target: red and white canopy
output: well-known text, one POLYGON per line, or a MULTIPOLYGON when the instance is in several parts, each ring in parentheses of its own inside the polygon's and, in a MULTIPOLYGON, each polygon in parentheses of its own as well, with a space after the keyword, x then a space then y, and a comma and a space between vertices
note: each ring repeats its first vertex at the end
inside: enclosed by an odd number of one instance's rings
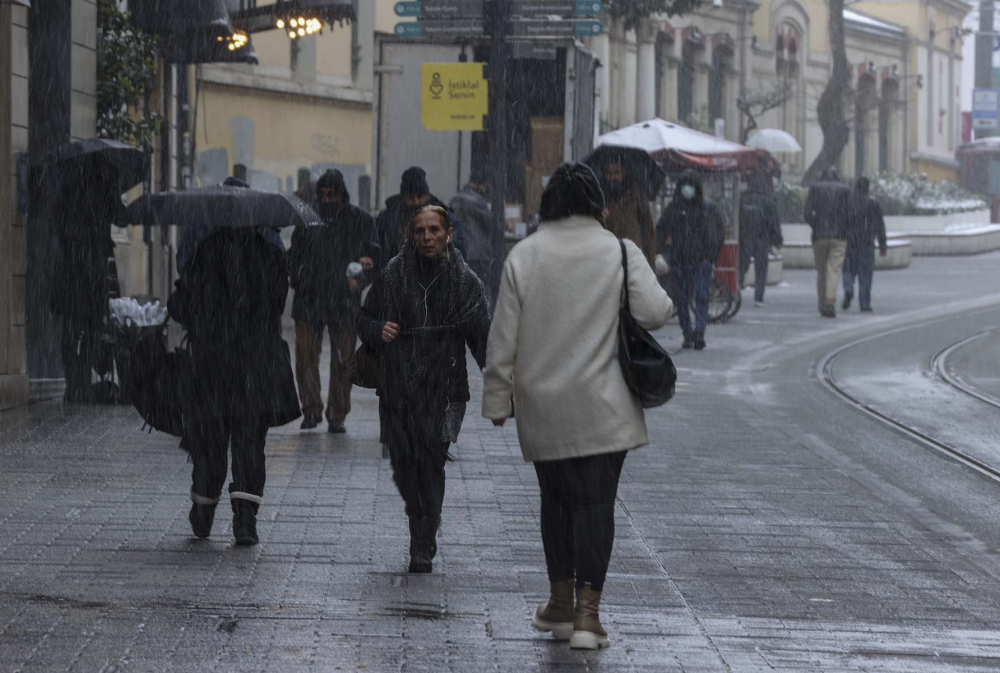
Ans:
POLYGON ((670 173, 690 168, 704 171, 725 171, 750 170, 758 166, 758 156, 755 150, 749 147, 691 129, 678 124, 654 118, 600 136, 596 145, 626 147, 644 150, 670 173))

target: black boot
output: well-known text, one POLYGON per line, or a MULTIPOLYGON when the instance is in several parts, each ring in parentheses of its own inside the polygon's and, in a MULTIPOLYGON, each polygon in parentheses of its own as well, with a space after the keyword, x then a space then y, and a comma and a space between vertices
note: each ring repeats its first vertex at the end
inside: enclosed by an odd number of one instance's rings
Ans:
POLYGON ((409 520, 410 542, 409 549, 410 557, 408 573, 432 573, 432 560, 434 555, 428 547, 425 537, 425 517, 410 515, 409 520))
POLYGON ((842 309, 846 311, 850 308, 853 298, 853 294, 847 292, 844 296, 842 303, 842 309))
POLYGON ((705 349, 706 345, 703 332, 696 332, 694 335, 694 349, 700 351, 705 349))
POLYGON ((232 499, 232 506, 234 514, 233 521, 233 532, 237 546, 250 546, 258 544, 259 540, 256 527, 256 515, 254 504, 246 500, 240 499, 232 499))
POLYGON ((189 515, 189 520, 194 536, 201 539, 209 538, 214 520, 216 504, 208 505, 193 503, 189 515))
POLYGON ((685 349, 690 349, 694 347, 695 341, 691 335, 686 334, 683 341, 682 348, 685 349))

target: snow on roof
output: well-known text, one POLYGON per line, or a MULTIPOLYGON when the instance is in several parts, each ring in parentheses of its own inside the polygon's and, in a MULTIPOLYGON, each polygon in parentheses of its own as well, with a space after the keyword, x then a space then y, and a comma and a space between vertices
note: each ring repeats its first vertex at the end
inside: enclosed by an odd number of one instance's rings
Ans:
POLYGON ((844 8, 843 15, 845 21, 851 22, 867 28, 895 33, 901 35, 905 34, 905 29, 899 25, 881 20, 871 16, 852 10, 844 8))

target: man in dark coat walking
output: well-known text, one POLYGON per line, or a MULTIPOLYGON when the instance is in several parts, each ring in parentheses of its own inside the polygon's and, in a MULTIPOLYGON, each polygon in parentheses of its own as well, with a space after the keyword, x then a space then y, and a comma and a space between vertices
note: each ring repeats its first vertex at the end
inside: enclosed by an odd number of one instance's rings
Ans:
POLYGON ((770 173, 762 169, 757 169, 748 176, 748 187, 740 201, 740 287, 743 288, 745 276, 751 260, 753 260, 755 272, 754 293, 756 306, 763 306, 769 260, 769 251, 772 246, 780 249, 783 244, 778 205, 773 193, 770 173))
POLYGON ((486 173, 481 167, 473 167, 469 181, 456 196, 452 198, 450 205, 455 218, 459 219, 463 224, 464 244, 463 254, 468 265, 484 284, 492 307, 494 305, 496 292, 492 287, 492 272, 494 257, 492 234, 494 227, 491 212, 491 207, 486 197, 486 173))
POLYGON ((705 349, 705 332, 708 320, 708 304, 714 264, 721 252, 725 241, 724 220, 717 206, 704 196, 701 178, 696 171, 686 170, 677 181, 672 200, 663 213, 659 223, 661 251, 668 260, 677 291, 676 301, 679 321, 684 337, 683 348, 705 349), (696 322, 692 329, 689 307, 692 293, 695 299, 696 322))
MULTIPOLYGON (((380 250, 380 258, 375 262, 378 270, 384 269, 390 260, 398 254, 409 235, 409 228, 412 217, 419 210, 428 205, 434 205, 448 210, 447 205, 431 193, 425 171, 419 167, 412 167, 403 172, 399 194, 390 197, 386 200, 385 207, 378 215, 375 222, 380 250)), ((464 252, 464 232, 460 231, 460 219, 449 212, 454 233, 452 244, 460 250, 464 252)))
POLYGON ((885 257, 887 253, 887 240, 885 224, 880 206, 876 200, 869 195, 870 183, 869 178, 861 177, 856 181, 854 192, 851 194, 847 236, 847 251, 843 268, 842 279, 845 293, 842 308, 848 311, 853 297, 855 276, 858 277, 860 311, 871 312, 871 291, 875 264, 874 249, 874 242, 878 240, 880 257, 885 257))
POLYGON ((811 186, 804 209, 804 215, 807 223, 812 229, 812 242, 817 279, 817 291, 820 314, 825 317, 836 318, 835 304, 846 250, 846 236, 850 189, 841 182, 835 169, 828 169, 823 175, 821 181, 811 186))
POLYGON ((382 442, 388 445, 394 480, 403 499, 410 529, 410 572, 426 573, 431 571, 445 488, 445 468, 450 445, 457 440, 470 396, 466 352, 467 345, 480 368, 484 366, 490 323, 490 313, 484 286, 453 245, 454 234, 447 209, 427 205, 412 218, 411 235, 398 255, 378 274, 358 319, 358 329, 362 342, 376 351, 378 364, 377 387, 382 442))
POLYGON ((650 266, 654 266, 657 249, 657 244, 652 213, 645 192, 643 182, 631 178, 623 158, 609 161, 603 168, 601 186, 606 198, 605 220, 604 227, 621 239, 631 240, 642 250, 650 266))
POLYGON ((59 208, 65 215, 58 232, 58 261, 54 270, 50 310, 62 317, 62 334, 61 353, 66 384, 65 401, 84 402, 91 400, 92 369, 103 368, 99 363, 103 320, 108 314, 108 299, 118 295, 117 274, 113 278, 109 275, 115 247, 110 234, 110 225, 118 220, 122 205, 114 183, 106 176, 97 176, 97 188, 79 190, 66 188, 59 208))
POLYGON ((290 422, 300 415, 288 349, 281 336, 281 319, 288 291, 288 278, 283 250, 253 229, 221 226, 202 238, 168 301, 169 314, 187 328, 193 369, 185 414, 184 438, 193 460, 190 521, 195 537, 208 538, 227 473, 227 455, 231 443, 232 479, 229 490, 233 514, 233 532, 238 545, 257 544, 256 515, 262 498, 265 480, 264 447, 268 428, 290 422))
POLYGON ((363 276, 348 278, 348 266, 353 262, 359 262, 364 270, 372 270, 377 247, 373 220, 369 215, 349 203, 350 197, 341 172, 329 169, 317 182, 318 210, 326 225, 296 229, 288 256, 291 285, 295 291, 292 314, 296 327, 296 374, 304 416, 302 429, 314 429, 321 421, 323 413, 319 368, 324 329, 328 329, 332 351, 326 419, 330 433, 345 433, 345 421, 351 409, 351 382, 348 366, 356 344, 356 321, 363 276))

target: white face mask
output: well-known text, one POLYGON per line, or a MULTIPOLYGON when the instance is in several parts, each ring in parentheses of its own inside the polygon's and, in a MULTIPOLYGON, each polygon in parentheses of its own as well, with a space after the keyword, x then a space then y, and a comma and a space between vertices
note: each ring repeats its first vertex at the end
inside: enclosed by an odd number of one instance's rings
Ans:
POLYGON ((692 185, 683 185, 681 188, 681 193, 684 198, 690 200, 694 199, 696 194, 696 188, 692 185))

